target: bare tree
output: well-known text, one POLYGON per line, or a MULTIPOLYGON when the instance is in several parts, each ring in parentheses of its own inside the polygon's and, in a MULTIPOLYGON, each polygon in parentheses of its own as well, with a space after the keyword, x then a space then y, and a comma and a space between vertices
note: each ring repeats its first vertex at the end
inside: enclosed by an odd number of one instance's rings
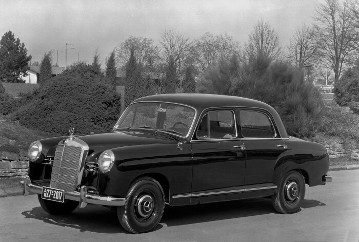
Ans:
POLYGON ((299 29, 297 30, 295 34, 292 38, 290 42, 289 51, 289 57, 292 62, 301 69, 306 66, 311 66, 315 60, 317 56, 318 52, 318 45, 315 29, 304 25, 299 29))
POLYGON ((193 45, 189 38, 187 38, 180 34, 178 34, 170 30, 166 30, 162 36, 161 40, 161 44, 163 48, 163 59, 165 63, 169 63, 170 57, 173 58, 174 63, 176 68, 176 72, 179 74, 183 73, 186 66, 186 64, 192 64, 194 60, 193 52, 193 45))
POLYGON ((358 29, 359 29, 359 4, 358 0, 351 0, 353 1, 349 1, 348 3, 351 15, 354 25, 355 28, 358 29))
POLYGON ((354 19, 352 15, 351 4, 348 0, 345 0, 342 4, 337 0, 327 0, 322 4, 321 4, 317 10, 317 15, 315 28, 319 35, 320 48, 319 49, 321 57, 334 72, 334 82, 338 81, 341 75, 344 65, 350 61, 350 57, 357 48, 357 43, 359 39, 359 35, 355 28, 354 19))
POLYGON ((143 64, 144 69, 148 71, 152 71, 158 65, 160 58, 159 52, 159 48, 155 45, 153 40, 151 39, 140 37, 135 37, 131 36, 123 42, 120 46, 115 49, 116 55, 116 61, 119 67, 123 69, 126 65, 131 55, 131 48, 134 52, 134 56, 138 63, 143 64))
POLYGON ((199 39, 195 43, 196 57, 196 61, 201 71, 205 71, 209 66, 215 64, 220 59, 224 59, 228 60, 235 54, 239 57, 240 48, 238 42, 234 41, 232 37, 226 34, 224 35, 214 35, 207 32, 199 39))
POLYGON ((260 21, 254 28, 253 32, 249 35, 249 40, 245 48, 246 53, 248 58, 255 57, 259 55, 265 56, 273 60, 279 57, 281 50, 279 43, 279 38, 276 32, 271 27, 267 22, 260 21))

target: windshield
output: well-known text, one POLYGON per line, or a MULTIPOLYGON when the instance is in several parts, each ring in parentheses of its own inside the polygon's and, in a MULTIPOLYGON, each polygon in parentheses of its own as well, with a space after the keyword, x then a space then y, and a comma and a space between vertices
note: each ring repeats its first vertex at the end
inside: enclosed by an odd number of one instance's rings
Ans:
POLYGON ((118 121, 114 127, 116 129, 149 129, 169 132, 178 135, 183 136, 187 135, 194 119, 195 114, 195 110, 189 107, 176 104, 168 103, 150 102, 152 103, 137 103, 133 104, 127 108, 125 112, 118 121))

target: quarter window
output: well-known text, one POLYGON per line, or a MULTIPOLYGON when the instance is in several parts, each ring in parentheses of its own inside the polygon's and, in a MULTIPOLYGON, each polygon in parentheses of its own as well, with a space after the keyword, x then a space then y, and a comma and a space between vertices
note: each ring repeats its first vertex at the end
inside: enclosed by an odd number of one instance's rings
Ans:
POLYGON ((248 110, 241 110, 240 113, 240 120, 241 132, 243 137, 264 138, 273 138, 276 136, 275 131, 269 118, 265 113, 256 111, 248 110))
POLYGON ((231 139, 236 137, 236 131, 234 117, 234 113, 229 110, 216 110, 214 111, 210 111, 203 116, 199 126, 196 132, 196 137, 201 140, 206 139, 231 139))

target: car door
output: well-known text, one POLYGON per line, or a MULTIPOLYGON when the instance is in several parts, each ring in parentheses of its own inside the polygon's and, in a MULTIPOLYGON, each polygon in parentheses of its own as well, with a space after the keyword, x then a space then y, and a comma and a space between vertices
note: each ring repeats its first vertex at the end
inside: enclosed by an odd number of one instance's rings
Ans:
POLYGON ((286 149, 285 140, 280 138, 270 114, 264 110, 258 109, 239 109, 237 113, 239 117, 240 135, 242 136, 241 143, 242 146, 245 151, 246 158, 245 165, 246 163, 245 176, 245 184, 249 185, 273 182, 273 175, 275 164, 279 157, 286 149))
POLYGON ((244 178, 245 164, 244 155, 240 147, 240 141, 238 137, 237 127, 235 119, 235 112, 231 109, 218 109, 208 111, 204 113, 198 126, 194 137, 192 141, 193 165, 192 195, 200 194, 205 195, 211 194, 215 195, 216 192, 220 192, 226 188, 244 185, 244 178))

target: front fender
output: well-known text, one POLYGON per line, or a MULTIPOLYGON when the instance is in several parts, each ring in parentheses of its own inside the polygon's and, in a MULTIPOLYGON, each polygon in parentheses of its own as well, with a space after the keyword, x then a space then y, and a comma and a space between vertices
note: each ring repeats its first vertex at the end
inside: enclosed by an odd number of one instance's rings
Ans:
POLYGON ((100 192, 109 196, 125 196, 131 185, 136 178, 143 176, 157 174, 167 180, 171 195, 172 194, 186 193, 191 191, 192 170, 190 145, 186 143, 182 145, 181 149, 177 149, 177 142, 166 144, 156 144, 129 146, 112 149, 115 155, 115 164, 109 172, 99 174, 99 184, 100 192))

